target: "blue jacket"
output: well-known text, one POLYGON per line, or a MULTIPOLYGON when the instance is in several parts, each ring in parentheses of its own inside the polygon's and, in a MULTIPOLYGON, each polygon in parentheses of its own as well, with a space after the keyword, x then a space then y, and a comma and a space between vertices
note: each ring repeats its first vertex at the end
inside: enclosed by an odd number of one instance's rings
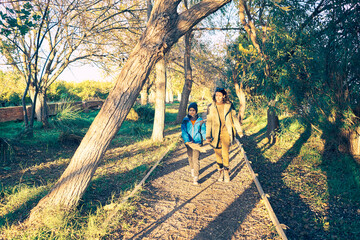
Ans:
POLYGON ((188 116, 186 116, 183 120, 181 126, 182 133, 182 137, 185 143, 187 142, 202 143, 206 138, 206 126, 201 117, 198 117, 194 125, 193 125, 188 116))

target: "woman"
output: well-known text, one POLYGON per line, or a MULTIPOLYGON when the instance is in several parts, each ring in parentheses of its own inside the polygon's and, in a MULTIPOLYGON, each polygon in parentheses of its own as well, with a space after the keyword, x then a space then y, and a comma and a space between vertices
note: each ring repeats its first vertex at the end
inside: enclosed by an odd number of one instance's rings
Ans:
POLYGON ((219 176, 218 181, 230 182, 229 167, 229 149, 232 142, 234 142, 237 132, 240 137, 244 136, 241 126, 237 117, 235 109, 231 101, 230 101, 224 88, 216 88, 215 92, 213 96, 213 102, 208 108, 207 124, 206 135, 206 141, 209 142, 214 149, 218 168, 219 176))
POLYGON ((191 174, 193 178, 193 184, 196 185, 198 184, 199 174, 199 167, 200 169, 199 159, 200 151, 192 148, 196 144, 201 145, 204 139, 205 142, 206 127, 201 117, 199 117, 197 113, 198 109, 197 103, 194 102, 188 105, 188 114, 183 120, 181 127, 183 140, 187 149, 188 158, 191 171, 191 174))

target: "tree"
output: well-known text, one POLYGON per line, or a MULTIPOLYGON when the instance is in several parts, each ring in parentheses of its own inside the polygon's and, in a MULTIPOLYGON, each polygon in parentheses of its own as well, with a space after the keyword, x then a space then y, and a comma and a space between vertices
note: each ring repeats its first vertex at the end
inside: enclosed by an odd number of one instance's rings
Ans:
MULTIPOLYGON (((352 1, 344 0, 326 1, 328 0, 301 2, 289 0, 267 4, 263 1, 255 2, 240 1, 240 9, 243 13, 243 24, 248 25, 246 33, 247 38, 240 37, 237 42, 241 53, 238 59, 242 66, 252 62, 252 67, 246 71, 249 80, 245 79, 244 85, 255 95, 265 95, 269 103, 273 103, 272 109, 282 106, 294 112, 324 132, 324 138, 328 140, 327 146, 332 146, 336 150, 344 139, 351 138, 353 132, 359 125, 359 112, 357 108, 359 100, 359 72, 356 66, 359 62, 358 52, 360 39, 356 22, 359 21, 359 4, 352 1), (274 99, 279 100, 278 105, 274 108, 274 99), (252 23, 244 21, 244 17, 250 19, 252 23), (257 41, 258 45, 254 44, 253 39, 257 41), (255 29, 255 36, 251 30, 255 29)), ((270 110, 268 115, 275 116, 270 110)))
POLYGON ((181 99, 180 103, 179 110, 176 120, 176 123, 181 123, 186 114, 186 111, 192 86, 193 81, 192 77, 191 60, 190 56, 191 52, 191 41, 193 36, 191 32, 191 31, 185 34, 185 43, 184 64, 184 76, 185 80, 183 88, 181 95, 181 99))
POLYGON ((226 67, 227 65, 227 76, 232 84, 234 84, 235 92, 238 98, 239 102, 239 110, 238 117, 240 122, 242 122, 244 118, 246 106, 246 98, 244 88, 244 82, 248 76, 247 77, 247 73, 252 66, 255 60, 247 60, 249 54, 254 54, 254 49, 250 48, 249 50, 244 49, 240 43, 232 44, 227 45, 226 67))
MULTIPOLYGON (((25 3, 21 9, 18 5, 16 9, 10 9, 6 7, 6 11, 1 11, 0 14, 1 19, 0 20, 0 51, 5 58, 8 62, 8 64, 12 66, 17 73, 21 73, 21 69, 18 65, 15 58, 13 56, 14 53, 16 53, 16 48, 10 43, 3 40, 11 36, 14 38, 19 38, 23 37, 28 34, 29 31, 34 28, 38 25, 42 25, 44 21, 44 18, 42 18, 37 14, 31 14, 32 6, 30 3, 25 3), (10 13, 6 13, 7 10, 10 13)), ((26 105, 25 101, 26 95, 30 86, 30 78, 26 78, 26 85, 25 90, 22 97, 22 103, 24 115, 25 128, 25 132, 30 135, 32 135, 32 130, 33 122, 34 118, 35 106, 32 101, 32 106, 31 119, 30 124, 28 119, 26 105)), ((24 66, 24 71, 30 72, 31 67, 29 64, 24 66)))
POLYGON ((153 129, 152 136, 152 140, 158 142, 162 142, 164 138, 165 118, 165 111, 166 89, 166 65, 164 57, 157 62, 155 66, 156 70, 155 91, 156 91, 155 96, 156 94, 155 101, 155 111, 153 129))
MULTIPOLYGON (((185 79, 182 92, 181 93, 181 97, 178 114, 175 122, 179 124, 180 123, 181 123, 186 114, 187 110, 187 107, 192 87, 193 81, 193 77, 191 65, 191 46, 194 35, 192 31, 189 31, 189 32, 185 34, 184 40, 185 44, 184 61, 184 79, 185 79)), ((194 4, 194 2, 192 1, 188 2, 188 0, 184 0, 185 9, 189 9, 189 4, 194 4)))
MULTIPOLYGON (((148 104, 149 96, 149 91, 152 85, 149 77, 148 79, 145 83, 143 88, 140 94, 141 100, 141 105, 145 105, 148 104)), ((151 13, 153 6, 152 0, 146 0, 147 6, 147 21, 149 21, 151 14, 151 13)))
POLYGON ((137 15, 141 12, 136 7, 137 3, 120 3, 116 1, 109 1, 105 3, 101 1, 60 1, 38 0, 29 2, 17 1, 12 1, 2 6, 3 25, 7 34, 1 36, 1 47, 5 53, 8 63, 14 66, 23 76, 27 82, 28 87, 25 91, 24 95, 29 91, 37 117, 46 127, 48 117, 46 99, 47 89, 71 63, 88 60, 95 62, 104 57, 113 57, 120 54, 110 54, 115 44, 120 45, 117 49, 121 49, 129 42, 124 35, 121 39, 114 32, 118 30, 136 32, 142 23, 137 15), (31 16, 36 22, 26 29, 31 16), (19 24, 12 25, 13 21, 19 24))
POLYGON ((155 1, 151 16, 146 28, 138 43, 134 48, 123 68, 114 87, 75 153, 69 165, 55 185, 50 191, 38 204, 31 212, 30 217, 30 221, 36 220, 40 213, 50 208, 55 209, 60 208, 68 210, 76 206, 88 185, 106 149, 122 124, 140 92, 145 81, 149 74, 151 69, 157 61, 164 57, 164 54, 169 51, 173 44, 183 35, 187 32, 202 19, 229 2, 231 0, 205 0, 195 5, 188 10, 181 13, 177 13, 177 8, 180 1, 171 0, 155 1))

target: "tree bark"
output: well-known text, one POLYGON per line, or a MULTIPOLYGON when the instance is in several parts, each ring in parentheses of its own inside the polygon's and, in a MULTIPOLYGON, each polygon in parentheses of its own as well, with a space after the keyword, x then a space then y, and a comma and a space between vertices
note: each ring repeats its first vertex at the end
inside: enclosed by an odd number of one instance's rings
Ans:
POLYGON ((138 43, 134 48, 127 61, 121 71, 114 88, 104 103, 99 113, 90 127, 63 174, 47 195, 41 200, 36 207, 32 209, 29 219, 30 222, 37 220, 40 215, 48 209, 58 209, 69 210, 76 206, 79 200, 84 193, 105 151, 113 138, 118 131, 139 94, 149 74, 151 69, 158 60, 162 58, 175 42, 202 19, 231 1, 229 0, 205 0, 195 5, 191 8, 178 15, 177 8, 180 1, 170 0, 158 0, 155 4, 149 21, 145 30, 138 43))
MULTIPOLYGON (((145 105, 148 104, 149 98, 149 91, 150 85, 149 83, 150 79, 147 79, 142 90, 140 94, 141 100, 141 105, 145 105)), ((147 0, 147 21, 149 21, 151 14, 152 9, 153 7, 152 0, 147 0)))
POLYGON ((180 106, 179 107, 179 111, 176 119, 176 123, 181 123, 186 114, 187 107, 189 100, 189 98, 191 91, 193 79, 192 79, 191 58, 190 60, 191 54, 191 44, 192 36, 193 36, 191 32, 185 34, 185 48, 184 61, 185 81, 183 89, 181 96, 180 106))
POLYGON ((360 164, 360 127, 358 127, 355 129, 350 131, 349 136, 349 142, 350 152, 355 160, 360 164))
POLYGON ((148 104, 149 97, 148 90, 149 90, 148 87, 149 83, 148 85, 148 81, 146 81, 146 83, 144 85, 142 91, 141 89, 140 97, 141 105, 145 105, 148 104))
POLYGON ((268 139, 269 144, 272 145, 276 143, 276 139, 278 131, 280 126, 279 123, 279 119, 275 111, 275 101, 270 101, 270 103, 267 112, 267 131, 266 135, 268 139))
MULTIPOLYGON (((46 94, 43 92, 38 92, 35 102, 36 102, 35 107, 35 112, 36 120, 40 122, 41 120, 43 127, 47 128, 49 126, 48 117, 48 108, 46 98, 46 94)), ((34 103, 35 95, 35 91, 36 90, 32 89, 29 91, 31 92, 30 97, 31 95, 31 99, 34 103)))
POLYGON ((167 79, 166 95, 166 103, 173 103, 174 99, 173 92, 171 88, 171 82, 167 79))
POLYGON ((155 67, 156 69, 156 83, 155 81, 156 91, 155 105, 154 126, 153 124, 152 140, 158 142, 162 142, 164 138, 165 115, 165 111, 166 89, 166 65, 164 57, 157 62, 155 67))
POLYGON ((243 84, 241 81, 240 85, 236 80, 235 85, 236 94, 239 100, 239 109, 238 118, 240 122, 241 124, 243 120, 245 115, 246 103, 246 98, 245 93, 243 89, 243 84))

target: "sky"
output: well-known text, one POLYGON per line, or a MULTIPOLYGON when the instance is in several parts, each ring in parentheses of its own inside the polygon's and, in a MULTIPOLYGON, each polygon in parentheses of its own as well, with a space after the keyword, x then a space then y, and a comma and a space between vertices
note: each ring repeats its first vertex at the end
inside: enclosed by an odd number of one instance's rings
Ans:
POLYGON ((64 71, 59 77, 58 79, 59 79, 70 82, 80 82, 88 80, 99 81, 108 81, 112 79, 110 79, 105 77, 101 70, 97 67, 91 64, 85 64, 87 65, 77 66, 71 66, 67 67, 64 71))
MULTIPOLYGON (((67 81, 75 82, 79 82, 87 80, 100 81, 112 81, 117 76, 107 76, 107 77, 103 74, 102 70, 95 66, 90 64, 79 66, 70 66, 60 75, 59 79, 67 81)), ((202 40, 213 46, 217 45, 217 47, 223 46, 231 41, 233 41, 237 34, 233 31, 216 31, 212 34, 205 31, 203 34, 202 40)), ((231 23, 234 25, 237 18, 237 9, 234 4, 230 4, 227 7, 226 17, 220 15, 214 16, 213 22, 217 22, 216 27, 224 27, 227 23, 231 23)))
MULTIPOLYGON (((92 64, 84 64, 86 65, 75 64, 75 65, 67 67, 64 71, 59 77, 58 79, 70 82, 81 82, 86 80, 99 81, 113 81, 118 73, 113 73, 112 76, 106 76, 101 69, 96 66, 92 64)), ((220 31, 215 31, 215 34, 206 33, 205 31, 202 38, 204 42, 206 42, 214 47, 217 46, 217 47, 224 46, 233 37, 229 36, 226 32, 220 31)), ((221 26, 215 26, 218 27, 223 26, 229 23, 229 19, 232 19, 236 14, 236 7, 230 3, 227 7, 227 12, 226 17, 222 16, 214 16, 214 22, 215 22, 221 26)), ((8 68, 1 64, 0 70, 4 70, 8 68)), ((0 63, 2 62, 0 58, 0 63)))

